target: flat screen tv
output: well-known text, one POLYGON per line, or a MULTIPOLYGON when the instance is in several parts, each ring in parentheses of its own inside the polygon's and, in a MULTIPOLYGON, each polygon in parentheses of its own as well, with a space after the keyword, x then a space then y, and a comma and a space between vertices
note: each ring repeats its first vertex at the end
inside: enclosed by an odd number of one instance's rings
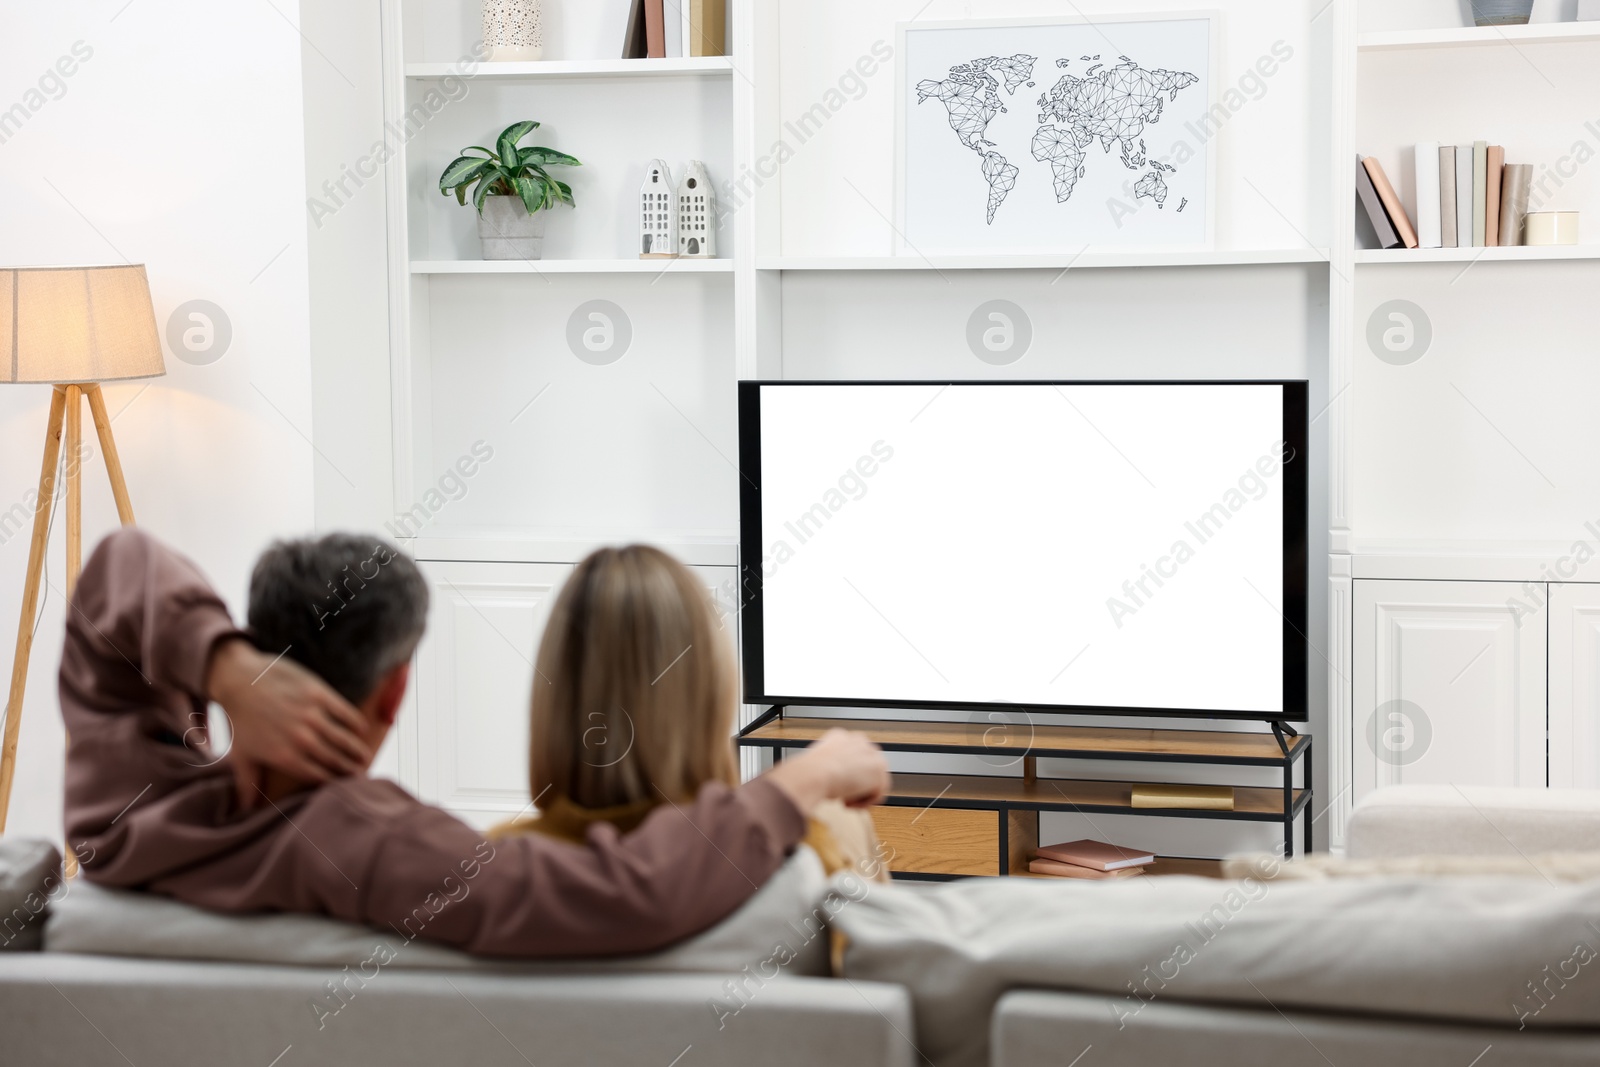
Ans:
POLYGON ((1307 385, 1304 381, 906 382, 751 381, 740 384, 742 646, 744 697, 749 703, 877 708, 983 709, 1299 721, 1307 718, 1307 385))

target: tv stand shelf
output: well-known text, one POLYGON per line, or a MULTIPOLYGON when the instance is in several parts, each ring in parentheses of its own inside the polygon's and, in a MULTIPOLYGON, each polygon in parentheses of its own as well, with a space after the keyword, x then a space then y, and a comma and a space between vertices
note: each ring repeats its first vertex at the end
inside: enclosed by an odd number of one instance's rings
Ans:
MULTIPOLYGON (((895 774, 891 793, 874 813, 882 837, 897 853, 891 865, 897 875, 916 877, 957 877, 967 875, 1025 875, 1031 852, 1038 847, 1038 813, 1045 811, 1153 816, 1281 823, 1286 857, 1294 855, 1294 821, 1312 801, 1311 738, 1276 723, 1272 733, 1096 727, 1028 723, 1006 724, 791 717, 778 705, 740 731, 739 746, 770 749, 776 762, 787 749, 804 747, 834 727, 860 731, 887 751, 1015 757, 1021 775, 895 774), (1266 767, 1282 769, 1283 787, 1234 787, 1233 809, 1133 808, 1130 791, 1142 781, 1040 778, 1035 771, 1038 757, 1266 767), (1300 764, 1303 786, 1294 786, 1295 764, 1300 764)), ((1216 873, 1216 860, 1162 858, 1150 873, 1216 873)), ((1312 837, 1309 818, 1304 829, 1305 849, 1310 852, 1312 837)))

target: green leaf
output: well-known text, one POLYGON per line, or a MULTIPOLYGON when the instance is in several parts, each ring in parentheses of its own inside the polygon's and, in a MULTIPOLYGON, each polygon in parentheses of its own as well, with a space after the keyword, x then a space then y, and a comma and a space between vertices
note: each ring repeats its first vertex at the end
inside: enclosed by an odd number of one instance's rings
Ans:
POLYGON ((459 204, 463 206, 466 204, 467 183, 463 183, 455 187, 454 192, 459 204))
POLYGON ((493 165, 490 160, 466 156, 461 156, 449 164, 441 176, 439 184, 441 193, 447 193, 452 189, 470 182, 479 176, 484 169, 493 165))
POLYGON ((571 187, 567 184, 559 181, 555 181, 555 185, 559 192, 561 200, 570 205, 574 204, 571 187))
POLYGON ((545 190, 542 183, 527 177, 520 176, 515 179, 515 188, 529 214, 533 214, 545 206, 545 190))
POLYGON ((504 166, 513 168, 519 165, 519 150, 516 143, 529 132, 540 124, 532 120, 523 120, 507 127, 500 135, 497 142, 499 158, 504 166))
POLYGON ((555 150, 543 147, 529 147, 521 150, 520 161, 523 165, 548 165, 581 166, 581 162, 572 156, 555 150))
POLYGON ((479 182, 474 194, 474 205, 479 214, 482 215, 484 199, 489 195, 494 183, 493 176, 486 174, 479 182))

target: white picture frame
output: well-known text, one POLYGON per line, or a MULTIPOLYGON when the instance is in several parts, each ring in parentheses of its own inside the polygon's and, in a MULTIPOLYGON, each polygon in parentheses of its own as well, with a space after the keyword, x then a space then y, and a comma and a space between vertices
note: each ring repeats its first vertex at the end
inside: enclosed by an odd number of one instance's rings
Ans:
POLYGON ((1221 12, 1206 9, 1083 17, 1043 17, 898 23, 896 29, 895 254, 915 257, 1074 256, 1086 252, 1211 250, 1215 242, 1217 140, 1221 132, 1204 121, 1218 103, 1221 12), (1174 93, 1163 91, 1161 118, 1139 130, 1148 148, 1133 155, 1141 165, 1129 168, 1116 140, 1108 152, 1094 139, 1083 150, 1083 172, 1065 201, 1057 200, 1053 165, 1032 155, 1033 133, 1040 127, 1037 102, 1066 74, 1081 77, 1117 66, 1123 54, 1146 70, 1161 69, 1195 75, 1196 81, 1174 93), (936 78, 956 62, 1022 53, 1036 57, 1028 78, 1010 91, 1002 83, 997 93, 1008 112, 994 114, 984 132, 996 132, 997 122, 1009 126, 1010 140, 994 147, 1017 169, 1012 186, 988 219, 992 186, 984 176, 984 158, 963 143, 940 100, 928 97, 919 105, 917 83, 936 78), (1168 187, 1166 204, 1129 190, 1154 171, 1168 187), (942 212, 945 204, 965 204, 965 213, 942 212), (1152 160, 1178 167, 1176 172, 1157 170, 1152 160), (1132 41, 1124 54, 1113 42, 1132 41), (1189 209, 1198 214, 1174 222, 1189 209))

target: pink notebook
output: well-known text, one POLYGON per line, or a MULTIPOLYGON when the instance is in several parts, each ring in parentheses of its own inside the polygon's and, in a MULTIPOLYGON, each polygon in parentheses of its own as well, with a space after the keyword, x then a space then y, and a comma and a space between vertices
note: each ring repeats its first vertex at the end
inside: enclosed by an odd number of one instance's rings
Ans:
POLYGON ((1068 863, 1063 863, 1041 858, 1030 861, 1028 870, 1034 874, 1077 879, 1100 880, 1112 880, 1144 875, 1144 869, 1141 865, 1110 871, 1103 871, 1068 863))
POLYGON ((1099 871, 1111 871, 1151 864, 1154 860, 1154 854, 1097 841, 1085 839, 1066 843, 1039 847, 1036 854, 1038 858, 1085 867, 1099 871))

